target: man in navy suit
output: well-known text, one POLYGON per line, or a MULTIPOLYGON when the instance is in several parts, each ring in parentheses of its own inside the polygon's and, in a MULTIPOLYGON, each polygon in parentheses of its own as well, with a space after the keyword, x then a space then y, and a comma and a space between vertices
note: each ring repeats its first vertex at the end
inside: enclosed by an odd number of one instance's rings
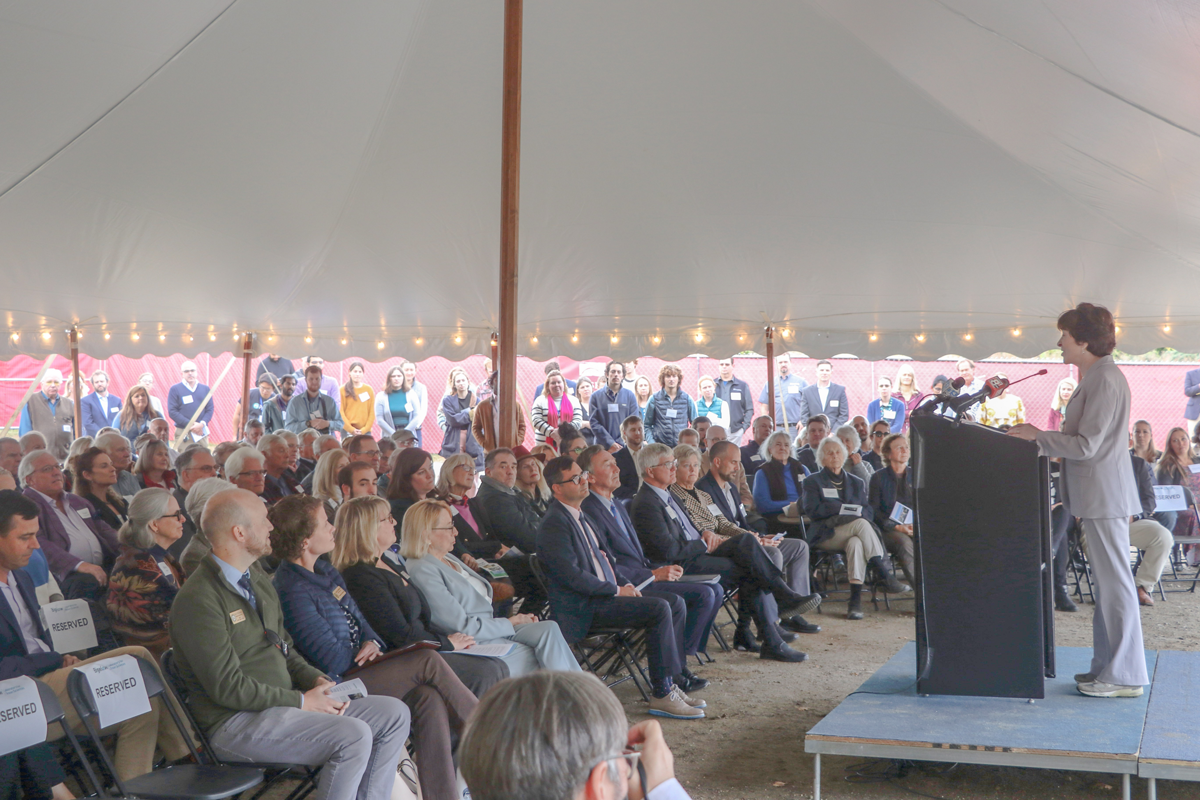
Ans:
MULTIPOLYGON (((706 651, 708 635, 723 600, 723 592, 718 584, 680 582, 684 570, 679 565, 656 565, 646 559, 632 522, 623 504, 613 494, 620 484, 620 470, 613 455, 597 444, 581 453, 576 461, 588 477, 590 491, 580 507, 596 532, 602 549, 613 559, 618 577, 637 586, 652 578, 652 582, 641 589, 643 594, 659 596, 675 595, 683 599, 686 606, 686 620, 683 639, 679 644, 684 657, 706 651)), ((691 674, 685 666, 679 684, 685 692, 697 691, 707 685, 707 681, 691 674)))
POLYGON ((97 369, 90 378, 93 391, 81 399, 84 435, 95 437, 100 429, 107 426, 116 427, 116 421, 122 406, 121 400, 116 396, 109 393, 109 378, 105 372, 97 369))
POLYGON ((579 507, 589 491, 583 471, 570 457, 560 456, 545 464, 544 477, 554 497, 538 528, 537 543, 539 557, 544 565, 553 617, 568 642, 583 640, 593 628, 644 628, 652 693, 649 714, 680 719, 703 719, 703 701, 693 701, 677 687, 673 677, 680 674, 684 666, 677 645, 683 634, 685 611, 682 599, 641 595, 639 590, 617 576, 614 563, 600 547, 598 535, 579 507))
POLYGON ((844 386, 831 382, 832 368, 831 362, 822 360, 816 365, 817 383, 806 387, 801 391, 802 408, 800 426, 806 425, 808 420, 819 414, 824 414, 830 423, 831 430, 836 430, 847 422, 849 418, 848 400, 844 386))

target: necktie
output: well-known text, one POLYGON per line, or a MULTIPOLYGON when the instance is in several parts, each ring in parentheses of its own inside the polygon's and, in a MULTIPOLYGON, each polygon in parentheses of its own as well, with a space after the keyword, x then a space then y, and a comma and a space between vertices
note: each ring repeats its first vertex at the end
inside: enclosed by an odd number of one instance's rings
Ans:
POLYGON ((616 500, 611 505, 609 510, 616 521, 619 527, 629 540, 636 550, 640 551, 640 547, 635 535, 626 525, 616 507, 616 500))
POLYGON ((594 534, 586 520, 581 517, 579 521, 583 529, 591 551, 594 569, 598 578, 611 582, 615 584, 616 580, 611 568, 606 559, 601 552, 594 534))
POLYGON ((242 574, 238 581, 238 586, 244 590, 248 596, 249 602, 259 614, 261 619, 261 611, 258 604, 256 596, 251 584, 249 572, 242 574))
POLYGON ((690 540, 698 540, 702 538, 699 532, 694 526, 683 510, 672 495, 668 495, 669 507, 675 511, 678 522, 683 530, 685 537, 690 540))

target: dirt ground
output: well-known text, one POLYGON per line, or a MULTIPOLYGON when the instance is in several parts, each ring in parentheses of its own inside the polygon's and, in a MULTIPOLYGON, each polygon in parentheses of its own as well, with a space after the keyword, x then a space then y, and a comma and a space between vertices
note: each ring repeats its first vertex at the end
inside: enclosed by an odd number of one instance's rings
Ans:
MULTIPOLYGON (((760 661, 755 654, 713 652, 716 662, 693 670, 712 682, 702 695, 708 703, 707 718, 698 722, 662 721, 675 758, 676 773, 694 800, 747 800, 812 798, 814 758, 803 750, 803 735, 896 652, 904 642, 915 638, 912 599, 872 613, 867 603, 865 620, 852 623, 844 618, 845 604, 830 603, 823 613, 810 614, 807 618, 824 626, 820 634, 801 636, 791 645, 808 653, 810 660, 800 665, 760 661)), ((829 756, 823 758, 822 798, 907 798, 922 796, 950 799, 1120 798, 1120 777, 1106 774, 960 765, 945 773, 946 765, 917 765, 902 779, 864 783, 848 782, 846 769, 864 759, 829 756)), ((1147 649, 1200 650, 1200 595, 1172 592, 1165 603, 1160 597, 1154 607, 1141 609, 1147 649)), ((1057 645, 1091 646, 1092 605, 1079 605, 1079 613, 1055 613, 1057 645)), ((1200 797, 1200 784, 1159 780, 1158 796, 1164 800, 1200 797)), ((626 684, 616 688, 633 722, 648 718, 636 690, 626 684)), ((1133 798, 1146 797, 1145 780, 1134 777, 1133 798)))

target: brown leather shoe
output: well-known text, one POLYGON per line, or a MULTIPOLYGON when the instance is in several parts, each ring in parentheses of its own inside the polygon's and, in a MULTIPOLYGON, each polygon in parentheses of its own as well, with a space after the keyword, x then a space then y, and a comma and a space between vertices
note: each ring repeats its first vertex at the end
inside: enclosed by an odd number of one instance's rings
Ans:
POLYGON ((1147 606, 1153 606, 1154 602, 1153 598, 1149 592, 1144 587, 1138 586, 1137 588, 1137 592, 1140 605, 1147 606))

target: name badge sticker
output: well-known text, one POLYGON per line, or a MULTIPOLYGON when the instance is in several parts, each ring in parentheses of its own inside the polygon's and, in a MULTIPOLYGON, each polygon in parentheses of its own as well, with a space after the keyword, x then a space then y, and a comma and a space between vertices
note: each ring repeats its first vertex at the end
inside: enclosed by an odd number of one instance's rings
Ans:
POLYGON ((674 509, 668 506, 667 511, 670 518, 677 521, 678 518, 674 509))
POLYGON ((730 397, 731 401, 740 401, 742 398, 742 392, 731 392, 730 397))
POLYGON ((81 518, 86 520, 91 518, 91 510, 87 508, 81 508, 77 509, 77 513, 81 518))
POLYGON ((797 384, 789 385, 788 390, 790 394, 797 394, 800 392, 800 388, 797 384))
POLYGON ((339 586, 335 586, 332 592, 335 599, 340 602, 341 599, 346 596, 346 592, 343 588, 339 586))
POLYGON ((70 424, 64 424, 63 427, 63 431, 69 433, 73 432, 72 425, 70 424))
POLYGON ((239 624, 245 622, 246 616, 242 610, 238 609, 230 613, 230 618, 233 624, 239 624))
POLYGON ((158 561, 157 564, 161 574, 166 578, 173 579, 174 575, 170 568, 166 563, 162 561, 158 561))
POLYGON ((833 400, 829 401, 829 403, 830 408, 835 408, 839 407, 841 401, 837 400, 833 400))
POLYGON ((886 420, 893 420, 897 413, 893 410, 889 409, 882 412, 882 417, 886 420))
POLYGON ((410 400, 405 405, 405 410, 406 412, 411 414, 413 411, 413 406, 410 400))
POLYGON ((758 462, 763 460, 762 456, 757 454, 753 454, 750 458, 752 462, 758 462))
POLYGON ((193 395, 184 395, 182 398, 182 402, 185 404, 193 404, 193 395))
POLYGON ((672 419, 677 417, 677 410, 672 408, 666 411, 665 416, 672 419))
POLYGON ((370 393, 364 390, 358 393, 358 399, 362 402, 367 402, 370 398, 370 393))
POLYGON ((708 510, 712 513, 714 517, 722 517, 723 515, 719 507, 714 503, 708 504, 708 510))
POLYGON ((620 407, 618 403, 608 403, 607 405, 608 413, 612 414, 619 413, 620 407))
POLYGON ((823 497, 831 499, 837 499, 839 495, 837 490, 833 488, 823 488, 823 497))

